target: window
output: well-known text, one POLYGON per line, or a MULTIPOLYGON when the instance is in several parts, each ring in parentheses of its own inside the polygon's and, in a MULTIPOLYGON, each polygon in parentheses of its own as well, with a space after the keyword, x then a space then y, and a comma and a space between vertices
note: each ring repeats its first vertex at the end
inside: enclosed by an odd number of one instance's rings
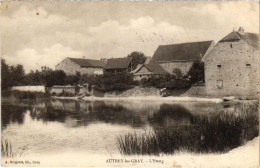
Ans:
POLYGON ((246 64, 246 67, 249 68, 251 67, 251 64, 246 64))
POLYGON ((221 68, 221 65, 217 65, 218 68, 221 68))
POLYGON ((217 87, 220 89, 224 88, 223 87, 223 80, 217 80, 217 87))

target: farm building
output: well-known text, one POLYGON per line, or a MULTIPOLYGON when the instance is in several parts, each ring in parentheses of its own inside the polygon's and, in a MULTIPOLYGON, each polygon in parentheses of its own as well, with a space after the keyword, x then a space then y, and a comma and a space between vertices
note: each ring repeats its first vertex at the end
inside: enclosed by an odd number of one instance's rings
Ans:
POLYGON ((98 75, 103 74, 103 68, 105 65, 105 63, 101 60, 94 60, 82 58, 66 58, 55 66, 55 69, 58 70, 63 70, 66 74, 67 75, 74 75, 78 72, 80 72, 82 74, 94 75, 98 75))
POLYGON ((160 66, 164 68, 168 73, 172 74, 174 69, 179 68, 184 75, 188 72, 192 65, 194 61, 198 60, 203 61, 203 58, 213 49, 214 45, 214 41, 202 41, 200 42, 194 42, 177 44, 165 45, 161 45, 158 47, 149 63, 152 64, 160 64, 160 66))
POLYGON ((169 73, 163 69, 159 64, 142 64, 144 65, 138 64, 137 68, 133 71, 130 73, 133 73, 134 79, 134 80, 139 81, 144 78, 148 78, 152 76, 157 76, 169 73))
POLYGON ((206 90, 207 94, 215 96, 235 96, 243 98, 250 98, 259 96, 259 35, 252 33, 246 33, 242 27, 238 31, 234 31, 229 34, 218 42, 214 49, 212 50, 204 60, 205 64, 205 82, 206 90))
POLYGON ((107 64, 104 67, 104 72, 111 73, 126 72, 130 72, 132 69, 132 62, 131 58, 127 57, 123 58, 112 58, 107 60, 107 64))

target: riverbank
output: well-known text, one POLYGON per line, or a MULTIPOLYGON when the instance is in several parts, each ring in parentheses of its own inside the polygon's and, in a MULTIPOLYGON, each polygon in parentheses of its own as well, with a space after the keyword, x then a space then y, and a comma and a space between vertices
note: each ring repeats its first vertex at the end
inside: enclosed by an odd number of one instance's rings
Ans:
POLYGON ((58 99, 66 99, 75 100, 94 101, 108 101, 106 100, 113 101, 151 101, 170 102, 211 102, 218 103, 223 102, 223 99, 219 98, 210 98, 192 97, 162 97, 156 96, 130 97, 96 97, 92 96, 88 97, 60 97, 54 96, 51 98, 58 99))
POLYGON ((69 151, 59 154, 54 154, 54 153, 42 156, 33 154, 31 156, 16 158, 6 159, 2 159, 1 164, 3 166, 39 166, 43 167, 61 166, 80 167, 84 166, 89 167, 173 167, 177 168, 181 167, 190 168, 200 167, 215 168, 226 168, 228 167, 245 168, 259 167, 259 136, 250 141, 244 145, 232 150, 227 153, 223 154, 199 154, 183 152, 177 153, 175 155, 147 156, 149 155, 141 156, 123 156, 119 154, 112 154, 108 151, 102 155, 93 154, 89 153, 73 151, 69 151), (31 164, 25 164, 25 160, 31 161, 31 164), (56 159, 49 159, 54 158, 56 159))

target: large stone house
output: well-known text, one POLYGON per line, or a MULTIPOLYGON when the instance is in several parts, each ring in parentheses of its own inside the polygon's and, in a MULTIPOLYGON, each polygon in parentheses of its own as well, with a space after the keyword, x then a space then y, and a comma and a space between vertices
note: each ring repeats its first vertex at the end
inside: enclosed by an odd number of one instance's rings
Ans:
POLYGON ((124 57, 126 58, 115 58, 107 59, 107 62, 105 66, 104 67, 104 72, 109 73, 127 72, 130 72, 131 71, 133 67, 132 66, 132 59, 128 57, 124 57))
POLYGON ((130 73, 133 73, 134 80, 139 81, 142 79, 147 78, 154 76, 156 77, 157 76, 163 75, 168 73, 167 71, 162 68, 159 64, 138 64, 137 68, 133 71, 130 73))
POLYGON ((213 49, 214 45, 214 41, 201 41, 199 42, 194 42, 177 44, 165 45, 161 45, 158 47, 149 63, 152 64, 160 64, 160 66, 164 68, 168 73, 172 74, 174 69, 177 68, 181 70, 181 71, 184 75, 188 72, 192 65, 194 61, 199 60, 199 61, 203 61, 204 56, 206 55, 213 49))
POLYGON ((101 60, 96 60, 81 58, 66 58, 55 66, 55 69, 58 70, 62 70, 68 75, 74 75, 78 72, 80 72, 82 74, 94 75, 98 75, 103 74, 103 68, 105 65, 105 63, 101 60))
POLYGON ((205 82, 206 90, 207 94, 214 96, 236 96, 242 98, 253 98, 259 96, 259 35, 252 33, 246 33, 242 27, 238 31, 234 31, 229 34, 218 42, 214 49, 207 55, 204 60, 205 64, 205 82))

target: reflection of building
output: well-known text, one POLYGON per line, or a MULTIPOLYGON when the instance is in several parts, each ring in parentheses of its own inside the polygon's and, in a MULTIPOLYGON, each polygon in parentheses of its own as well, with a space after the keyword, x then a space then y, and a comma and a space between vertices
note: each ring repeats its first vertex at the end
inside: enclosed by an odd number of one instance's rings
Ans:
POLYGON ((194 42, 177 44, 165 45, 161 45, 158 47, 149 63, 150 64, 160 64, 167 72, 172 74, 174 69, 177 68, 181 70, 183 74, 187 73, 191 67, 194 61, 199 60, 199 61, 203 61, 204 56, 206 55, 213 49, 214 45, 214 41, 203 41, 199 42, 194 42))
POLYGON ((250 33, 246 33, 243 28, 240 28, 239 31, 234 31, 229 34, 218 42, 214 49, 205 57, 205 78, 206 90, 209 95, 223 96, 227 96, 231 95, 240 97, 244 98, 249 97, 258 97, 259 93, 259 39, 258 34, 250 33))
POLYGON ((78 72, 80 72, 82 74, 94 75, 98 75, 103 74, 103 68, 105 64, 104 61, 100 60, 96 60, 81 58, 67 58, 65 59, 55 66, 55 69, 64 71, 67 75, 74 75, 78 72))
POLYGON ((67 101, 63 100, 64 101, 56 100, 55 101, 51 101, 51 106, 55 109, 59 109, 71 112, 81 112, 86 113, 93 112, 94 108, 94 102, 87 102, 71 101, 72 100, 67 101))

